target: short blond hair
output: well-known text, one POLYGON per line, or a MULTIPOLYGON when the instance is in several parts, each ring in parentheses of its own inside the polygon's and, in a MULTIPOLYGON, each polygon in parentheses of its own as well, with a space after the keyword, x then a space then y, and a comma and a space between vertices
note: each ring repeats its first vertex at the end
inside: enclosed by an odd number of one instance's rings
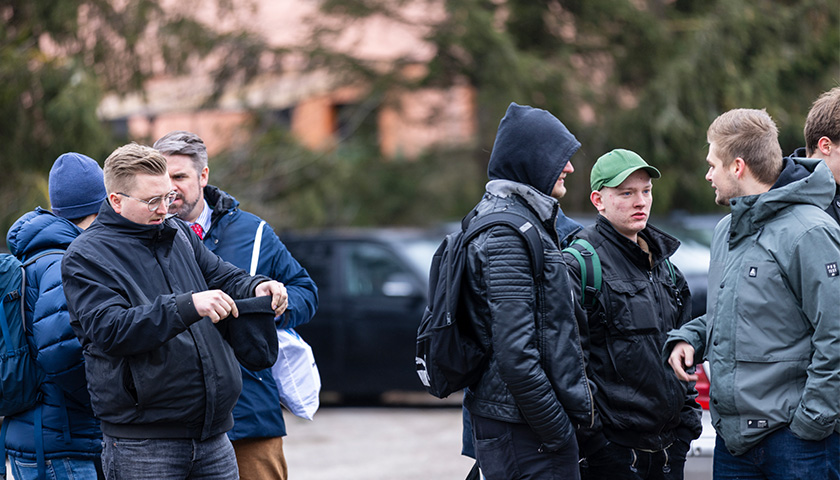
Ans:
POLYGON ((136 174, 157 175, 167 175, 167 165, 165 157, 156 149, 133 142, 118 148, 111 153, 105 161, 103 170, 105 187, 108 192, 116 192, 129 191, 134 187, 136 174))
POLYGON ((778 128, 765 109, 733 109, 717 117, 709 127, 707 133, 707 141, 716 145, 716 154, 720 156, 724 165, 728 167, 735 158, 742 158, 754 177, 761 183, 771 185, 777 180, 782 168, 782 151, 778 139, 778 128))
POLYGON ((818 143, 819 139, 825 136, 834 144, 840 144, 840 87, 836 87, 823 93, 814 103, 808 114, 805 124, 804 130, 804 134, 806 145, 806 155, 811 156, 818 148, 818 143))

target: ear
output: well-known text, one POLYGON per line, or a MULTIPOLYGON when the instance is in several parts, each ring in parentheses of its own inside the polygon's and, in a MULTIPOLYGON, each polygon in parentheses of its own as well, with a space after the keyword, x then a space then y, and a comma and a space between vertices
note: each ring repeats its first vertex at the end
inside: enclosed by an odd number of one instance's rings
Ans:
POLYGON ((604 210, 603 201, 603 197, 601 191, 592 191, 590 195, 590 200, 597 210, 598 212, 602 212, 604 210))
POLYGON ((747 172, 747 166, 745 161, 740 157, 736 157, 731 163, 729 168, 734 176, 738 179, 742 179, 747 172))
POLYGON ((209 167, 206 166, 201 170, 199 178, 200 185, 202 189, 206 186, 207 186, 209 179, 209 167))
POLYGON ((117 214, 121 214, 122 207, 121 203, 123 199, 121 196, 114 192, 108 194, 108 199, 111 206, 117 214))
POLYGON ((818 140, 817 144, 817 148, 818 152, 814 152, 814 154, 819 153, 825 156, 831 155, 830 154, 832 147, 837 148, 827 136, 823 136, 818 140))

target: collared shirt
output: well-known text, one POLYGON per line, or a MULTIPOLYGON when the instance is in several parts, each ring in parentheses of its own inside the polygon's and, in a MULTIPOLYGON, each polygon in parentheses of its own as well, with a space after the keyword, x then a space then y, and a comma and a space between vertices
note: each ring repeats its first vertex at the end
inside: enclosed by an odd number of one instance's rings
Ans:
POLYGON ((202 228, 205 234, 209 229, 211 224, 211 220, 212 210, 209 205, 206 199, 202 199, 204 206, 202 212, 198 217, 196 221, 189 224, 191 226, 194 224, 199 224, 202 228))

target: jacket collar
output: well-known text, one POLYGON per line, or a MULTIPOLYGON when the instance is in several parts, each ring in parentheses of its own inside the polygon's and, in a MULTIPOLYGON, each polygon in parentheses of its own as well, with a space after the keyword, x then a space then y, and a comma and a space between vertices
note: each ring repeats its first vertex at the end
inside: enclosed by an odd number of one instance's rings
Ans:
POLYGON ((730 244, 736 243, 741 239, 751 236, 762 228, 769 221, 778 215, 780 211, 793 205, 800 204, 814 205, 823 210, 828 207, 836 192, 836 184, 827 166, 822 160, 816 159, 794 158, 788 158, 784 160, 786 166, 803 167, 808 171, 804 177, 776 186, 765 193, 734 198, 730 201, 731 211, 731 219, 729 239, 730 244))
POLYGON ((541 222, 553 222, 557 214, 559 206, 557 200, 549 196, 542 193, 532 186, 508 180, 503 180, 499 179, 489 181, 486 185, 486 191, 491 194, 499 197, 506 198, 512 195, 516 195, 522 199, 537 215, 541 222))
MULTIPOLYGON (((629 259, 646 270, 650 269, 650 264, 647 253, 637 244, 618 232, 606 218, 599 214, 596 219, 595 227, 600 234, 609 241, 617 246, 624 254, 629 259)), ((645 229, 639 232, 639 236, 648 244, 654 266, 658 265, 663 260, 672 256, 680 246, 679 240, 648 223, 645 229)))
POLYGON ((101 225, 110 229, 116 233, 136 237, 146 241, 163 240, 171 240, 177 234, 177 227, 175 227, 173 222, 180 222, 177 218, 170 215, 163 223, 156 225, 139 224, 129 220, 114 211, 109 202, 105 201, 101 207, 98 215, 94 223, 100 223, 101 225))
POLYGON ((209 184, 204 187, 203 193, 205 200, 212 207, 211 225, 224 215, 232 212, 238 208, 240 204, 234 197, 217 187, 209 184))

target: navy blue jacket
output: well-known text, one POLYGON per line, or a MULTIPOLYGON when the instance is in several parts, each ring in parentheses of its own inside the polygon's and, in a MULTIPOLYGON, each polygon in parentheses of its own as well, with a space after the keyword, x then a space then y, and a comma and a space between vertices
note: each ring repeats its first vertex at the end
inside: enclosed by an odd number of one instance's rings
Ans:
MULTIPOLYGON (((278 327, 294 327, 308 322, 315 313, 318 302, 317 288, 306 271, 291 255, 267 223, 262 232, 260 254, 256 272, 281 282, 285 285, 288 293, 288 309, 277 321, 278 327)), ((261 221, 259 217, 239 209, 239 202, 232 196, 214 186, 208 185, 204 190, 205 199, 212 208, 211 225, 204 238, 204 244, 223 259, 245 270, 249 270, 256 231, 261 221)), ((284 436, 286 432, 278 392, 270 369, 255 372, 241 367, 243 386, 239 400, 233 410, 234 426, 228 434, 231 440, 252 438, 284 436)))
MULTIPOLYGON (((84 362, 81 345, 72 330, 61 281, 60 263, 62 254, 50 254, 42 257, 26 268, 26 299, 25 314, 30 348, 37 353, 37 363, 47 376, 40 388, 42 397, 38 405, 29 410, 3 419, 9 427, 5 443, 8 455, 35 461, 35 438, 43 438, 45 459, 58 458, 92 459, 99 455, 101 448, 101 430, 91 408, 84 371, 84 362), (34 415, 36 407, 41 409, 43 427, 39 436, 35 431, 34 415)), ((65 250, 72 240, 82 231, 72 223, 43 209, 39 208, 19 218, 8 232, 7 243, 12 253, 23 262, 46 250, 65 250)))
POLYGON ((83 345, 87 378, 94 412, 101 420, 102 431, 111 436, 129 438, 191 438, 203 440, 228 431, 233 425, 232 409, 241 391, 241 374, 232 349, 209 318, 200 316, 192 302, 192 293, 221 288, 235 299, 252 297, 257 284, 270 279, 259 275, 253 277, 211 253, 182 221, 172 218, 159 225, 137 224, 117 214, 106 200, 92 225, 78 236, 67 250, 62 265, 62 277, 73 329, 83 345))

